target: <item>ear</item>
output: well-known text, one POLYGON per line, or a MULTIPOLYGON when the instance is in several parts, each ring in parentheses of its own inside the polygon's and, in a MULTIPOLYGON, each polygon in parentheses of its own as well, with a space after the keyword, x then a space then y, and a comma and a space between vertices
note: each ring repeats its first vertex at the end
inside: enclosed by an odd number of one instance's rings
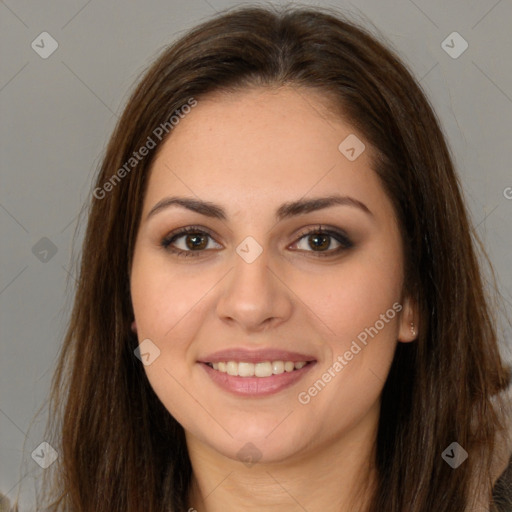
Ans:
POLYGON ((403 302, 403 308, 400 313, 398 341, 405 343, 415 341, 418 337, 420 325, 418 325, 419 317, 417 303, 409 297, 406 297, 403 302))
POLYGON ((131 328, 132 332, 136 333, 137 332, 137 328, 135 320, 134 320, 131 325, 131 328))

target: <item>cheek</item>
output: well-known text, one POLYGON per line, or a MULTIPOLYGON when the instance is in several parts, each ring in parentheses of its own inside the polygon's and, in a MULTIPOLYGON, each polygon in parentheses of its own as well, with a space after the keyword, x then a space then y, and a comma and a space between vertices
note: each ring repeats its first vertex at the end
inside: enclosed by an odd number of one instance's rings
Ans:
POLYGON ((298 398, 300 403, 319 411, 323 411, 326 432, 334 434, 338 428, 349 429, 358 423, 377 403, 391 366, 397 342, 399 326, 399 315, 402 308, 400 301, 400 274, 394 274, 389 267, 370 268, 363 265, 359 268, 351 267, 350 272, 340 272, 336 278, 324 281, 329 293, 315 295, 310 298, 315 314, 328 329, 322 329, 326 334, 321 338, 331 356, 322 365, 314 379, 304 385, 298 398))
MULTIPOLYGON (((334 271, 318 280, 314 286, 302 289, 302 293, 314 314, 321 322, 316 322, 322 330, 322 340, 328 348, 330 357, 319 371, 324 375, 321 380, 332 382, 326 385, 326 392, 321 391, 317 405, 328 407, 329 403, 337 403, 344 414, 355 418, 374 403, 381 391, 391 365, 398 339, 402 282, 401 261, 392 250, 384 251, 373 248, 345 262, 334 271)), ((333 411, 333 416, 339 416, 333 411)))
POLYGON ((144 251, 135 251, 130 283, 132 303, 137 326, 137 335, 140 343, 148 338, 157 348, 158 355, 144 369, 151 387, 169 412, 183 425, 189 426, 190 417, 194 417, 193 402, 182 386, 190 380, 191 365, 184 364, 187 360, 187 350, 200 323, 197 319, 197 315, 202 314, 203 306, 200 299, 207 291, 209 287, 205 280, 193 275, 178 274, 169 270, 170 266, 163 264, 159 258, 144 251))
POLYGON ((393 309, 393 304, 400 302, 402 283, 400 267, 392 258, 378 261, 374 259, 354 258, 349 262, 339 266, 336 270, 322 276, 316 276, 313 286, 311 279, 303 280, 304 288, 297 282, 296 289, 301 297, 317 318, 321 320, 320 326, 324 325, 326 337, 338 337, 342 340, 354 338, 362 331, 374 325, 384 315, 385 329, 382 329, 381 322, 377 324, 379 328, 389 332, 391 327, 398 333, 398 313, 401 308, 397 306, 393 309))
POLYGON ((213 283, 204 273, 188 269, 177 272, 163 262, 162 258, 143 254, 135 256, 131 276, 131 294, 134 313, 137 322, 139 337, 144 336, 164 341, 167 337, 181 331, 183 327, 190 324, 190 318, 202 310, 202 300, 207 294, 213 283))

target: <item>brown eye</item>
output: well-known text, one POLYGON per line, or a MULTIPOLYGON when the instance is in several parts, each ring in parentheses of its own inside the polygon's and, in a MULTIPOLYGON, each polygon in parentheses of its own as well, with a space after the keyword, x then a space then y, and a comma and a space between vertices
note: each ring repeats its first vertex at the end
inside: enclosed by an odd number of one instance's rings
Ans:
POLYGON ((301 251, 315 253, 319 256, 331 256, 353 247, 354 245, 346 234, 337 230, 325 229, 321 226, 320 226, 302 233, 298 241, 293 245, 301 251), (338 245, 333 248, 333 244, 338 245))
POLYGON ((207 237, 208 235, 204 236, 204 235, 200 233, 190 234, 185 235, 185 242, 187 247, 192 250, 203 249, 207 246, 208 242, 207 237))
MULTIPOLYGON (((196 255, 191 253, 202 253, 207 248, 210 241, 213 240, 212 236, 203 229, 194 226, 190 226, 172 233, 165 237, 161 242, 162 247, 180 256, 196 255)), ((223 248, 218 244, 217 248, 223 248)))
POLYGON ((328 249, 331 243, 331 238, 329 235, 321 234, 314 234, 308 236, 308 241, 309 245, 312 249, 316 249, 323 250, 328 249))

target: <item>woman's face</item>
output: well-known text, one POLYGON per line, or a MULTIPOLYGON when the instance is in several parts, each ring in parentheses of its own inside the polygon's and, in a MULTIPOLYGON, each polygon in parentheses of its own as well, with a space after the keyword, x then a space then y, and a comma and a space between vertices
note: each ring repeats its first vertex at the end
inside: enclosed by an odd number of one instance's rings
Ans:
POLYGON ((168 411, 185 427, 187 439, 233 459, 290 460, 373 428, 378 418, 379 399, 398 341, 411 341, 412 309, 402 293, 403 277, 402 241, 390 201, 370 165, 370 147, 350 125, 327 114, 316 91, 285 87, 278 90, 258 89, 204 98, 178 124, 161 149, 151 171, 131 271, 131 294, 144 366, 151 385, 168 411), (182 205, 169 199, 183 198, 182 205), (322 198, 339 198, 331 202, 322 198))

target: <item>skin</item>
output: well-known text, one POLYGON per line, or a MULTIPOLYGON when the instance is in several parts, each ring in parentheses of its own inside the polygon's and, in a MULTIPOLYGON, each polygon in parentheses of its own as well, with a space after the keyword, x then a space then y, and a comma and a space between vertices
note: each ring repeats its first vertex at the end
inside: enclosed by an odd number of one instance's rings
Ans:
MULTIPOLYGON (((416 309, 404 294, 402 242, 392 205, 371 165, 371 146, 348 123, 327 113, 324 99, 317 91, 285 87, 277 89, 257 88, 229 94, 215 94, 203 99, 177 126, 161 148, 151 170, 131 271, 131 293, 139 341, 149 338, 160 350, 160 355, 145 369, 150 383, 165 407, 184 427, 194 474, 189 506, 201 512, 250 510, 300 510, 349 511, 364 504, 364 486, 372 487, 373 458, 382 389, 398 342, 410 342, 417 336, 411 330, 411 322, 416 322, 416 309), (260 398, 235 396, 217 387, 197 361, 201 356, 229 347, 278 348, 314 355, 317 362, 304 379, 279 393, 260 398), (308 404, 301 404, 296 397, 320 378, 338 356, 344 354, 358 334, 374 324, 396 302, 404 307, 308 404), (371 215, 354 206, 338 205, 276 221, 274 215, 281 203, 307 198, 326 196, 335 193, 354 198, 366 205, 371 215), (175 229, 197 224, 211 232, 207 247, 188 257, 179 257, 161 246, 162 239, 175 229), (354 247, 323 258, 309 236, 301 234, 310 227, 312 235, 320 223, 346 231, 354 247), (163 208, 148 218, 149 211, 167 196, 183 196, 216 203, 226 210, 227 220, 214 219, 178 206, 163 208), (355 161, 349 161, 337 147, 350 134, 356 134, 367 148, 355 161), (237 254, 236 247, 249 235, 262 247, 262 254, 250 264, 237 254), (261 459, 249 468, 236 455, 250 441, 261 453, 261 459)), ((187 251, 186 235, 175 241, 174 246, 187 251)), ((326 239, 331 253, 341 245, 333 238, 326 239)))

